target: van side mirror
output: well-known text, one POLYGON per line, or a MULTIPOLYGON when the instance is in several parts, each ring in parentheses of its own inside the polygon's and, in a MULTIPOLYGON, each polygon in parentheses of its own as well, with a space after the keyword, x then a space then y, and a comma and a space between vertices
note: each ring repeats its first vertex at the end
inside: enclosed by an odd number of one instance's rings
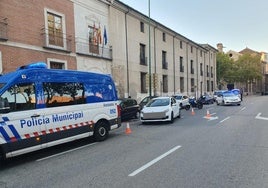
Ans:
POLYGON ((6 113, 10 112, 10 107, 7 99, 5 98, 0 97, 0 113, 6 113))

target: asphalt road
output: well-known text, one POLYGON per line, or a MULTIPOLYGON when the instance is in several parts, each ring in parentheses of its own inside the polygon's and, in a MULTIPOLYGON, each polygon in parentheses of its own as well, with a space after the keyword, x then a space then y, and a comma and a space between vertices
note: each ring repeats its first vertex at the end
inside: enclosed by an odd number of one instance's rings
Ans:
POLYGON ((264 188, 268 186, 268 96, 245 97, 241 106, 229 106, 205 105, 202 110, 194 109, 194 116, 191 111, 182 110, 182 118, 175 120, 173 124, 167 123, 148 124, 142 125, 137 119, 129 122, 132 134, 125 134, 126 122, 118 129, 110 133, 109 139, 103 142, 96 143, 89 139, 85 139, 21 156, 8 160, 0 172, 0 187, 13 188, 40 188, 45 187, 56 188, 156 188, 264 188))

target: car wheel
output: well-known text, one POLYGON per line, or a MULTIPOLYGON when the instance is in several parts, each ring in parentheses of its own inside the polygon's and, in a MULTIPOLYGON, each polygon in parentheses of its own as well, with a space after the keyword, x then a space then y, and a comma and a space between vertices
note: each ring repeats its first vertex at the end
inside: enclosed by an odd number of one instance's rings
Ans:
POLYGON ((94 130, 94 137, 96 141, 103 141, 108 137, 109 133, 107 128, 107 124, 103 121, 99 121, 101 122, 96 123, 94 130))
POLYGON ((173 123, 174 121, 174 115, 172 111, 171 114, 171 118, 170 122, 173 123))
POLYGON ((181 110, 179 110, 179 113, 178 118, 181 118, 181 110))
POLYGON ((137 113, 134 115, 135 120, 136 119, 140 118, 139 117, 139 112, 135 112, 137 113))
POLYGON ((190 105, 186 105, 185 108, 187 110, 191 109, 190 108, 190 105))

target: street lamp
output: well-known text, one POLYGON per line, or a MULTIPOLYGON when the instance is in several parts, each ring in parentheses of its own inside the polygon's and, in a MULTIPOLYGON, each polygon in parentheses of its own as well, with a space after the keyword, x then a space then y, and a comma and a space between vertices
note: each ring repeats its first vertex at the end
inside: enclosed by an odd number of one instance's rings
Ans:
POLYGON ((148 67, 149 71, 148 69, 149 75, 149 95, 151 98, 152 94, 152 90, 151 85, 152 85, 151 80, 151 38, 150 34, 151 36, 150 29, 150 0, 148 0, 148 19, 149 25, 148 23, 149 27, 149 58, 148 67))

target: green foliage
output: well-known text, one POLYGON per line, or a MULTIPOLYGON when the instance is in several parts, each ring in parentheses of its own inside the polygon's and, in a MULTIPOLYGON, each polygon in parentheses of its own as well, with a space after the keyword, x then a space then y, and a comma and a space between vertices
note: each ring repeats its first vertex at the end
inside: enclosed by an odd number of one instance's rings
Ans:
POLYGON ((218 85, 224 85, 224 83, 233 83, 238 82, 245 83, 249 81, 258 80, 262 78, 261 67, 260 55, 255 55, 247 54, 241 55, 237 61, 233 61, 227 54, 222 53, 218 53, 217 56, 217 77, 218 85))

